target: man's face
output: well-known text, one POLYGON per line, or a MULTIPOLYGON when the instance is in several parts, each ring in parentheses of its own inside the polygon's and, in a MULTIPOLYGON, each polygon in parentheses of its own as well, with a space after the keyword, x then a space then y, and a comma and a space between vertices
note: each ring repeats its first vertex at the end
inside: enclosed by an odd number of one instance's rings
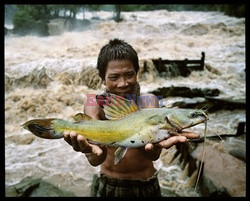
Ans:
POLYGON ((137 79, 135 70, 133 65, 131 61, 127 60, 114 60, 109 62, 107 68, 105 76, 104 84, 106 85, 108 91, 111 93, 121 96, 126 97, 126 94, 133 94, 136 85, 137 79))

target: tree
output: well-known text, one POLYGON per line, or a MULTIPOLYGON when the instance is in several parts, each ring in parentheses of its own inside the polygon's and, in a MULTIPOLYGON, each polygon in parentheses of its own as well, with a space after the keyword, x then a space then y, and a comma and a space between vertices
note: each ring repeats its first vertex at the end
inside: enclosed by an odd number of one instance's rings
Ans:
POLYGON ((35 33, 43 35, 48 35, 48 31, 47 24, 50 17, 49 9, 48 9, 46 5, 17 5, 17 11, 13 17, 14 33, 20 34, 21 35, 25 35, 32 32, 35 33))
POLYGON ((90 4, 92 5, 88 5, 88 8, 93 11, 93 17, 91 18, 96 19, 98 18, 96 11, 100 9, 101 5, 97 4, 90 4))
POLYGON ((122 21, 121 16, 120 18, 121 10, 122 6, 117 4, 115 6, 115 15, 114 19, 117 23, 118 22, 122 21))

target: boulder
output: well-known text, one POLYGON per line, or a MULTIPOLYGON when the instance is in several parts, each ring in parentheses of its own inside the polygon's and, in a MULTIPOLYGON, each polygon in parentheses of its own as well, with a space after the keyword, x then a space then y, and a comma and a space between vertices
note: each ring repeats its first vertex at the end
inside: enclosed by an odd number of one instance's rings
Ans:
POLYGON ((17 184, 12 186, 10 186, 6 187, 6 197, 75 197, 75 196, 72 192, 66 191, 57 187, 52 184, 42 180, 43 179, 37 178, 27 177, 23 179, 17 184))
POLYGON ((191 88, 183 86, 172 86, 168 87, 162 87, 148 93, 152 93, 157 96, 160 95, 164 97, 176 96, 185 97, 198 97, 213 96, 217 96, 220 94, 220 90, 215 88, 216 89, 210 88, 191 88))
MULTIPOLYGON (((233 197, 246 197, 246 163, 243 161, 227 153, 222 152, 217 149, 211 145, 206 145, 205 150, 203 177, 209 179, 217 189, 224 189, 223 192, 228 192, 229 195, 233 197)), ((199 160, 201 160, 203 145, 199 145, 195 151, 192 154, 193 157, 199 160)), ((213 191, 211 188, 209 191, 213 191)))

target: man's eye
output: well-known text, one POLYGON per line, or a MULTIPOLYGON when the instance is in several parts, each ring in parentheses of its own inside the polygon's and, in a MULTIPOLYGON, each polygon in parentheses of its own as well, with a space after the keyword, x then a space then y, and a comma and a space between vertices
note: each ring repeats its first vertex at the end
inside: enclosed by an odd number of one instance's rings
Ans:
POLYGON ((127 78, 131 78, 136 74, 134 73, 129 73, 131 74, 127 74, 126 76, 127 78))
POLYGON ((115 81, 119 78, 117 77, 109 77, 109 80, 114 81, 115 81))

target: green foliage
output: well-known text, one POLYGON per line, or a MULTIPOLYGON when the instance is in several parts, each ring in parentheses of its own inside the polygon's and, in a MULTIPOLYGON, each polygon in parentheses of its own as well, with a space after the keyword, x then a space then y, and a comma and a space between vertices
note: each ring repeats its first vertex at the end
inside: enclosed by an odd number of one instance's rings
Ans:
POLYGON ((21 35, 25 35, 31 33, 35 33, 41 35, 48 35, 47 27, 48 17, 48 11, 49 11, 46 6, 47 5, 17 5, 17 11, 13 17, 14 33, 21 35))
POLYGON ((158 10, 160 10, 165 9, 169 11, 217 11, 224 12, 226 15, 238 17, 245 17, 245 5, 243 4, 123 4, 121 7, 121 11, 131 11, 129 12, 138 11, 158 10))
MULTIPOLYGON (((86 8, 93 11, 93 18, 98 18, 98 17, 95 11, 101 10, 102 7, 115 8, 113 11, 115 15, 114 19, 118 22, 122 20, 120 16, 121 12, 128 11, 132 12, 135 11, 139 11, 158 10, 165 9, 169 11, 217 11, 224 12, 226 15, 238 17, 245 17, 245 4, 132 4, 110 5, 92 4, 88 5, 84 4, 80 5, 70 4, 53 4, 49 5, 43 4, 35 4, 25 5, 21 4, 15 6, 15 13, 13 17, 14 33, 17 33, 21 35, 25 35, 29 33, 33 32, 43 35, 48 35, 48 29, 47 24, 49 20, 59 16, 59 11, 64 11, 64 17, 75 19, 77 14, 82 8, 86 8), (66 16, 67 11, 70 13, 69 16, 66 16)), ((5 11, 7 14, 11 6, 5 6, 5 11)))
POLYGON ((80 11, 82 6, 80 5, 75 5, 69 4, 69 5, 67 4, 65 5, 61 5, 60 8, 66 11, 69 11, 70 12, 70 16, 68 17, 75 18, 77 13, 80 11))
POLYGON ((75 18, 77 13, 79 12, 82 7, 81 5, 71 5, 65 4, 67 5, 60 4, 62 5, 55 5, 33 4, 31 5, 17 5, 17 10, 13 18, 14 32, 15 33, 21 35, 26 35, 32 33, 38 34, 44 36, 48 35, 48 29, 47 24, 49 20, 59 16, 59 11, 63 10, 65 14, 68 10, 70 14, 71 15, 64 17, 75 18))
POLYGON ((20 33, 20 35, 24 35, 32 29, 35 23, 35 19, 33 18, 32 13, 29 8, 24 7, 20 7, 19 5, 18 10, 14 16, 13 20, 14 28, 14 33, 20 33))
POLYGON ((101 6, 100 4, 91 4, 87 6, 87 8, 93 11, 97 11, 100 10, 101 6))
POLYGON ((121 5, 121 10, 124 11, 131 11, 129 12, 138 11, 143 11, 152 10, 156 10, 159 5, 149 4, 130 4, 124 5, 125 4, 121 5))
POLYGON ((223 10, 226 15, 238 17, 245 17, 245 6, 244 4, 238 5, 240 4, 229 4, 231 5, 226 5, 223 10))

